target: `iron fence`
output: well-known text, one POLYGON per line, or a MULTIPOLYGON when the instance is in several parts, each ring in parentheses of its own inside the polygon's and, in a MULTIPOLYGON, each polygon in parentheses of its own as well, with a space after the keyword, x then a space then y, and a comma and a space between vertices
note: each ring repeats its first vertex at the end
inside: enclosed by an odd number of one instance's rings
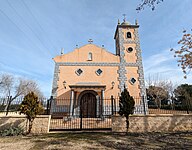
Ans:
MULTIPOLYGON (((70 99, 60 99, 56 98, 54 99, 51 97, 50 99, 44 98, 39 99, 41 103, 44 108, 44 114, 50 114, 51 118, 49 130, 51 131, 72 130, 111 130, 112 122, 112 116, 118 114, 119 110, 119 98, 112 97, 107 99, 102 99, 94 97, 89 97, 81 99, 74 99, 73 101, 70 99)), ((147 103, 146 97, 140 97, 138 98, 134 98, 135 102, 134 114, 145 114, 143 115, 150 114, 187 114, 192 113, 192 106, 188 105, 180 103, 181 104, 167 104, 157 105, 148 101, 147 103)), ((0 98, 0 114, 6 114, 7 110, 10 115, 19 114, 19 108, 24 98, 18 98, 14 100, 10 103, 7 98, 0 98), (9 108, 8 106, 9 103, 9 108)))
POLYGON ((111 117, 113 113, 112 100, 110 99, 98 99, 94 97, 90 98, 77 99, 73 100, 73 102, 69 99, 51 99, 51 105, 50 112, 51 116, 50 131, 65 130, 111 130, 111 117))
MULTIPOLYGON (((0 97, 0 113, 3 114, 19 114, 19 109, 21 104, 23 100, 23 97, 21 97, 17 98, 12 101, 9 100, 11 99, 4 97, 0 97)), ((44 109, 43 115, 44 114, 49 114, 49 107, 51 106, 48 106, 48 102, 51 102, 46 98, 39 98, 39 100, 44 109)))
MULTIPOLYGON (((111 129, 111 119, 112 115, 114 115, 118 114, 119 110, 119 98, 116 98, 112 97, 108 99, 91 98, 83 99, 80 100, 76 99, 73 100, 69 99, 50 99, 50 113, 52 117, 51 121, 50 128, 51 131, 60 130, 73 130, 100 129, 98 130, 105 129, 111 129)), ((145 114, 143 115, 150 114, 187 114, 192 113, 191 108, 190 106, 183 105, 181 106, 173 104, 165 105, 166 104, 160 106, 159 108, 156 104, 152 105, 151 106, 149 102, 147 102, 146 97, 141 97, 137 98, 134 98, 136 104, 135 105, 134 114, 145 114)))
POLYGON ((163 105, 159 106, 155 105, 148 105, 149 114, 191 114, 192 112, 192 106, 188 105, 181 105, 183 104, 178 105, 172 104, 168 104, 170 105, 163 105))
MULTIPOLYGON (((134 114, 191 114, 192 112, 192 106, 190 102, 186 104, 180 103, 176 103, 162 104, 159 106, 153 101, 147 101, 145 97, 144 97, 133 98, 136 102, 134 112, 134 114)), ((55 116, 65 116, 69 115, 70 109, 70 99, 61 99, 45 98, 41 98, 39 99, 44 109, 44 114, 50 114, 54 117, 55 116)), ((96 109, 99 110, 103 109, 103 113, 105 116, 110 115, 118 114, 119 108, 119 98, 117 97, 112 97, 104 100, 108 104, 104 104, 102 108, 101 106, 101 102, 97 101, 97 108, 98 106, 100 107, 96 109)), ((8 98, 2 97, 0 97, 0 113, 6 113, 7 110, 9 114, 18 114, 20 105, 23 100, 23 98, 21 97, 14 100, 10 103, 9 108, 7 108, 9 103, 8 98)), ((75 100, 74 105, 74 109, 71 113, 74 115, 78 114, 80 110, 78 107, 77 100, 75 100)))

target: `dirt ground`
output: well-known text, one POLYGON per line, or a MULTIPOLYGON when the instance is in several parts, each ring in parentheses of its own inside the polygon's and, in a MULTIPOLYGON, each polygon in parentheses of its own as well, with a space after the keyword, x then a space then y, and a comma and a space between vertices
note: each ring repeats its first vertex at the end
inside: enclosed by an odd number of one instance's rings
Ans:
POLYGON ((67 132, 62 133, 53 133, 41 135, 20 136, 10 137, 0 137, 0 150, 66 150, 80 150, 80 149, 84 150, 91 149, 91 150, 98 149, 121 149, 119 150, 128 149, 142 150, 149 149, 170 149, 174 150, 177 149, 192 150, 192 132, 168 133, 129 133, 128 135, 122 134, 118 134, 102 132, 98 133, 92 132, 67 132))

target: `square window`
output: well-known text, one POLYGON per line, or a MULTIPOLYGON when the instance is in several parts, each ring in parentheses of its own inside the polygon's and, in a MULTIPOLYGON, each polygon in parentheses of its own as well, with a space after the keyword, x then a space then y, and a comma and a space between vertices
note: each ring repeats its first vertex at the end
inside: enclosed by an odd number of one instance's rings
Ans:
POLYGON ((131 84, 133 85, 136 81, 136 79, 135 78, 131 78, 130 81, 131 84))
POLYGON ((96 72, 97 75, 101 75, 103 71, 100 69, 99 68, 96 72))
POLYGON ((76 73, 78 76, 82 74, 83 73, 82 69, 78 69, 77 71, 76 69, 76 73))

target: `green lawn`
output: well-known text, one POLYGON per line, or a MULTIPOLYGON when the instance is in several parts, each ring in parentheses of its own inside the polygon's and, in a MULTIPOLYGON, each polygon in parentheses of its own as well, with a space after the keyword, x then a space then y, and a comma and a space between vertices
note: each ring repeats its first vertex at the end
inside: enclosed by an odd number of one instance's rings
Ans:
POLYGON ((41 135, 26 136, 4 137, 0 137, 0 150, 39 150, 46 149, 55 150, 72 149, 76 150, 83 149, 125 149, 167 149, 179 149, 192 150, 192 132, 170 133, 144 133, 146 134, 131 133, 127 135, 121 134, 103 133, 85 132, 87 133, 77 132, 66 132, 64 133, 53 133, 41 135))

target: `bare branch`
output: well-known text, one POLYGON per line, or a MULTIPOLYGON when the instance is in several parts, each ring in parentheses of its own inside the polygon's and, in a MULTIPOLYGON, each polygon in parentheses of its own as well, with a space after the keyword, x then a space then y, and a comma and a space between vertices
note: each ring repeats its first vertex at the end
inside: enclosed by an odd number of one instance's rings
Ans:
POLYGON ((15 79, 12 75, 6 74, 4 74, 0 76, 0 82, 1 80, 0 88, 1 92, 5 94, 5 96, 11 96, 11 93, 14 86, 15 79))
POLYGON ((182 39, 178 41, 178 44, 182 46, 180 48, 176 50, 172 48, 173 49, 169 50, 174 52, 174 57, 176 57, 177 58, 178 66, 180 66, 184 74, 184 78, 187 78, 187 76, 190 72, 192 68, 192 34, 190 33, 185 33, 188 31, 184 30, 183 33, 182 39))
POLYGON ((153 12, 154 9, 155 11, 155 6, 160 3, 164 1, 162 0, 142 0, 142 2, 138 5, 136 9, 138 12, 142 10, 144 10, 145 6, 147 6, 151 8, 153 12))
POLYGON ((172 99, 174 96, 174 90, 176 86, 176 85, 173 84, 172 81, 166 79, 162 79, 162 77, 158 74, 154 74, 156 75, 150 75, 148 76, 148 80, 146 82, 148 83, 147 94, 151 97, 153 97, 151 98, 157 102, 155 103, 159 103, 160 105, 160 101, 164 99, 169 99, 167 98, 172 99))

